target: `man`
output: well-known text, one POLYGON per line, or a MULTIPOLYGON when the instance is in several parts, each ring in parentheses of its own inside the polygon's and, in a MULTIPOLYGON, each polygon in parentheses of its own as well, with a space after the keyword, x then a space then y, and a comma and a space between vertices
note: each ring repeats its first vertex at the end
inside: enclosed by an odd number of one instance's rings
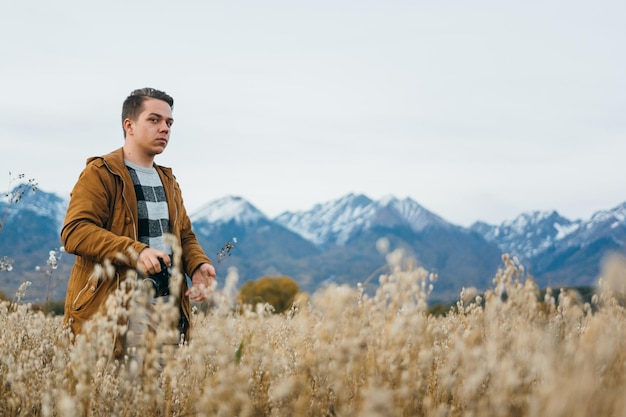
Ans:
MULTIPOLYGON (((123 147, 103 156, 90 158, 73 189, 61 234, 61 238, 66 251, 77 255, 69 281, 65 303, 65 323, 70 325, 74 334, 80 333, 84 322, 103 309, 106 300, 126 278, 129 271, 137 270, 140 277, 163 276, 162 268, 172 266, 172 250, 163 235, 172 234, 182 251, 180 270, 191 278, 192 288, 188 288, 187 279, 181 281, 179 306, 180 310, 179 331, 188 339, 190 312, 190 300, 202 301, 206 296, 206 290, 215 278, 215 269, 197 241, 184 206, 179 186, 170 169, 154 164, 155 156, 161 154, 168 145, 173 121, 173 99, 164 92, 149 88, 134 90, 122 105, 122 124, 125 138, 123 147), (103 277, 96 269, 109 262, 114 266, 114 277, 103 277)), ((115 355, 121 355, 120 342, 116 340, 115 355)), ((136 328, 132 314, 129 318, 131 328, 136 328)), ((170 293, 166 283, 166 290, 163 295, 170 293)))

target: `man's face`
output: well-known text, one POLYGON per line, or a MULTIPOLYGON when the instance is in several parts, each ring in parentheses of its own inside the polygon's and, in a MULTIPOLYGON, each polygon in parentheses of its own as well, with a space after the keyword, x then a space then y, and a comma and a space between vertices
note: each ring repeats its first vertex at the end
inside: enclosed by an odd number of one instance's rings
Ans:
POLYGON ((168 143, 172 124, 173 124, 172 111, 168 103, 162 100, 149 98, 143 102, 143 109, 136 120, 125 119, 124 126, 127 132, 126 141, 131 140, 135 146, 147 155, 154 156, 163 152, 168 143))

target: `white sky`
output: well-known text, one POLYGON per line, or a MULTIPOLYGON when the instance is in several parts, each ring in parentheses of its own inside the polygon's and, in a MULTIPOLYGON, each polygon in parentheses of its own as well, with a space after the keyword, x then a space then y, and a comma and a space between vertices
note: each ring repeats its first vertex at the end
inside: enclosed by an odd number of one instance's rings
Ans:
POLYGON ((173 140, 156 162, 173 167, 191 213, 205 203, 227 195, 241 195, 270 217, 285 211, 309 210, 313 205, 355 192, 377 199, 389 194, 402 198, 408 196, 450 222, 467 226, 479 219, 495 224, 529 210, 555 210, 574 220, 625 202, 626 154, 626 3, 622 0, 440 1, 436 0, 194 1, 123 1, 35 0, 4 3, 0 17, 0 175, 23 173, 36 179, 42 189, 67 196, 89 156, 106 153, 122 145, 121 103, 132 89, 149 86, 167 91, 175 98, 173 140))

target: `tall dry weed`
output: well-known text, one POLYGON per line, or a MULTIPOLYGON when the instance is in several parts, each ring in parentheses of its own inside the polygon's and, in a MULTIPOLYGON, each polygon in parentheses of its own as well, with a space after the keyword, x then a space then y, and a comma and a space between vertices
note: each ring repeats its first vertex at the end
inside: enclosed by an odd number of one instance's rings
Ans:
MULTIPOLYGON (((59 319, 28 310, 28 306, 8 303, 1 304, 0 415, 13 416, 354 416, 626 416, 626 319, 621 282, 626 266, 621 258, 605 264, 599 292, 592 305, 584 304, 575 293, 561 290, 557 299, 549 291, 542 299, 538 288, 515 259, 505 256, 491 288, 482 295, 470 287, 461 293, 457 304, 444 316, 429 316, 426 302, 435 278, 399 250, 387 254, 389 272, 381 276, 376 294, 368 295, 358 288, 334 285, 297 300, 290 312, 276 316, 264 305, 233 308, 237 271, 229 270, 224 291, 216 293, 206 314, 195 311, 191 341, 177 346, 163 346, 161 341, 168 337, 157 332, 146 339, 139 364, 130 356, 115 361, 111 354, 112 335, 120 329, 116 316, 128 293, 123 292, 110 302, 108 313, 90 323, 84 335, 71 342, 59 319)), ((156 310, 163 318, 172 313, 173 306, 163 302, 156 310)))

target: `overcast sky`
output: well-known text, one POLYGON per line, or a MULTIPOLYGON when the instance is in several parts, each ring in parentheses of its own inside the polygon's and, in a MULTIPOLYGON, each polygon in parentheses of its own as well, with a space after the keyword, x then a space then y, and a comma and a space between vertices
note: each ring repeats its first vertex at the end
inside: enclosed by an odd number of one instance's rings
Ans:
POLYGON ((418 0, 342 1, 121 1, 37 0, 5 3, 0 17, 0 175, 23 173, 36 179, 41 189, 67 196, 89 156, 104 154, 122 145, 121 103, 132 89, 149 86, 164 90, 175 98, 174 123, 170 145, 157 162, 174 168, 190 213, 209 201, 229 195, 242 196, 270 217, 285 211, 309 210, 315 204, 358 192, 375 199, 391 194, 399 198, 409 197, 452 223, 467 226, 479 219, 494 224, 532 210, 554 210, 571 219, 588 218, 596 211, 611 208, 626 200, 626 24, 626 4, 623 0, 459 1, 418 0))

